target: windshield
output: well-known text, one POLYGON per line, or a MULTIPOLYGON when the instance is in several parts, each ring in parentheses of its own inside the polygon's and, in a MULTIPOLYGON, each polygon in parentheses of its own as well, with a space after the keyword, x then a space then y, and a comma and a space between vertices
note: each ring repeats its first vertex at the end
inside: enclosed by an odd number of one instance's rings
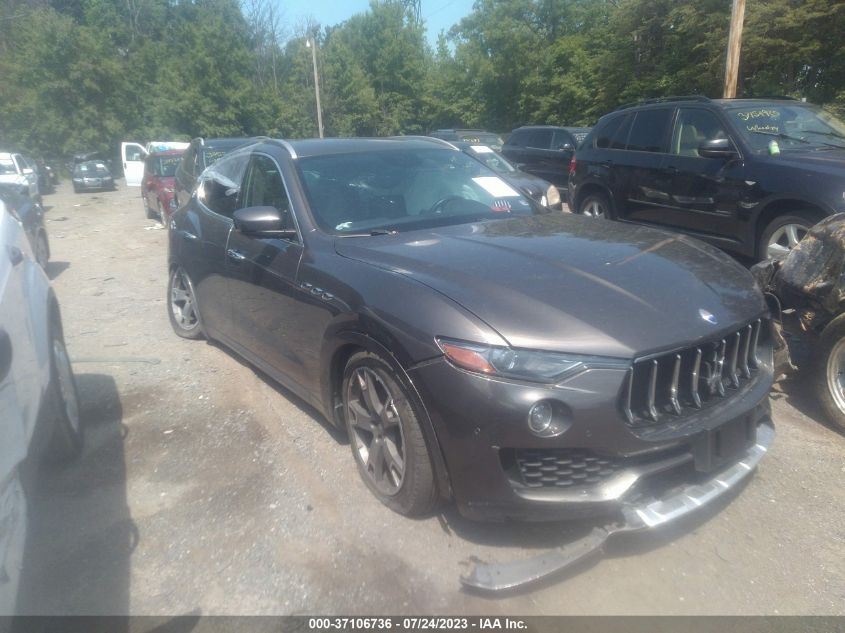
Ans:
POLYGON ((497 153, 490 147, 483 145, 475 145, 470 147, 468 151, 471 152, 472 156, 484 163, 489 168, 497 172, 506 174, 515 172, 516 170, 504 157, 497 153))
POLYGON ((534 208, 528 200, 480 163, 460 152, 438 149, 401 149, 397 150, 329 155, 300 159, 299 169, 315 219, 325 231, 335 234, 344 234, 388 230, 406 230, 533 214, 534 208))
POLYGON ((175 156, 160 157, 156 160, 155 175, 165 177, 170 177, 174 176, 177 168, 181 160, 181 156, 175 156))
POLYGON ((86 163, 82 163, 77 165, 74 170, 74 175, 91 176, 97 176, 110 175, 110 172, 104 163, 96 163, 88 162, 86 163))
POLYGON ((776 141, 780 149, 794 149, 823 148, 832 146, 845 147, 845 125, 835 117, 819 108, 797 102, 793 104, 774 104, 763 107, 759 106, 728 109, 729 114, 735 126, 743 135, 755 151, 768 151, 771 141, 776 141))

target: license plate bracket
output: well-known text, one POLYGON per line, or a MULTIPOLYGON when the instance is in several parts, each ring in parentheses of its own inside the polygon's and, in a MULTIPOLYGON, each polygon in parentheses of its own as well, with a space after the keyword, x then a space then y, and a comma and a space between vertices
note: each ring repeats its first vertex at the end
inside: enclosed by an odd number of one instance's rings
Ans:
POLYGON ((700 472, 711 472, 735 461, 736 457, 755 443, 757 427, 753 415, 749 414, 731 420, 720 426, 703 433, 693 442, 692 450, 694 458, 695 469, 700 472))

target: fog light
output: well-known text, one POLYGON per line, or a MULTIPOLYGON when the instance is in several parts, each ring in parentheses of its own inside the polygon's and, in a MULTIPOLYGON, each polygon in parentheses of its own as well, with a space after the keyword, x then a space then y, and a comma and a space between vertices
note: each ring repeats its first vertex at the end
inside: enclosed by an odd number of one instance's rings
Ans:
POLYGON ((552 405, 547 401, 541 401, 534 404, 529 411, 528 420, 528 425, 532 432, 539 435, 546 435, 548 432, 553 422, 554 412, 552 405))

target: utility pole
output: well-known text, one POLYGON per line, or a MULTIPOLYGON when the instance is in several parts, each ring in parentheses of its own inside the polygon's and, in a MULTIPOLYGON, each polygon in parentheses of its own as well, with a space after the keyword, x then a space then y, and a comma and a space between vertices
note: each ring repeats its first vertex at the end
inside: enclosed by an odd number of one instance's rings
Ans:
POLYGON ((726 66, 724 89, 723 94, 724 98, 732 98, 736 97, 736 93, 744 18, 745 12, 745 0, 733 0, 726 66))
POLYGON ((324 138, 324 132, 321 107, 319 83, 317 66, 316 51, 316 40, 312 37, 308 37, 306 40, 306 47, 311 48, 313 69, 315 88, 316 103, 319 138, 324 138))

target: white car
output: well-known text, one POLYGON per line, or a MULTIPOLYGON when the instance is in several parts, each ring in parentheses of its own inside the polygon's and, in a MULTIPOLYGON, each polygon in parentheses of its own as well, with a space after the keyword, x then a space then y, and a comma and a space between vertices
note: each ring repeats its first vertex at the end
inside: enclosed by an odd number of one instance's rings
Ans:
POLYGON ((35 260, 22 226, 0 200, 0 439, 0 578, 0 616, 10 615, 15 608, 27 525, 27 509, 20 476, 22 464, 37 459, 44 447, 52 459, 68 459, 77 455, 82 449, 82 435, 76 386, 65 345, 58 303, 45 273, 35 260))
POLYGON ((38 177, 33 165, 19 153, 0 152, 0 182, 23 185, 27 187, 29 195, 33 200, 40 200, 40 192, 38 186, 38 177))

